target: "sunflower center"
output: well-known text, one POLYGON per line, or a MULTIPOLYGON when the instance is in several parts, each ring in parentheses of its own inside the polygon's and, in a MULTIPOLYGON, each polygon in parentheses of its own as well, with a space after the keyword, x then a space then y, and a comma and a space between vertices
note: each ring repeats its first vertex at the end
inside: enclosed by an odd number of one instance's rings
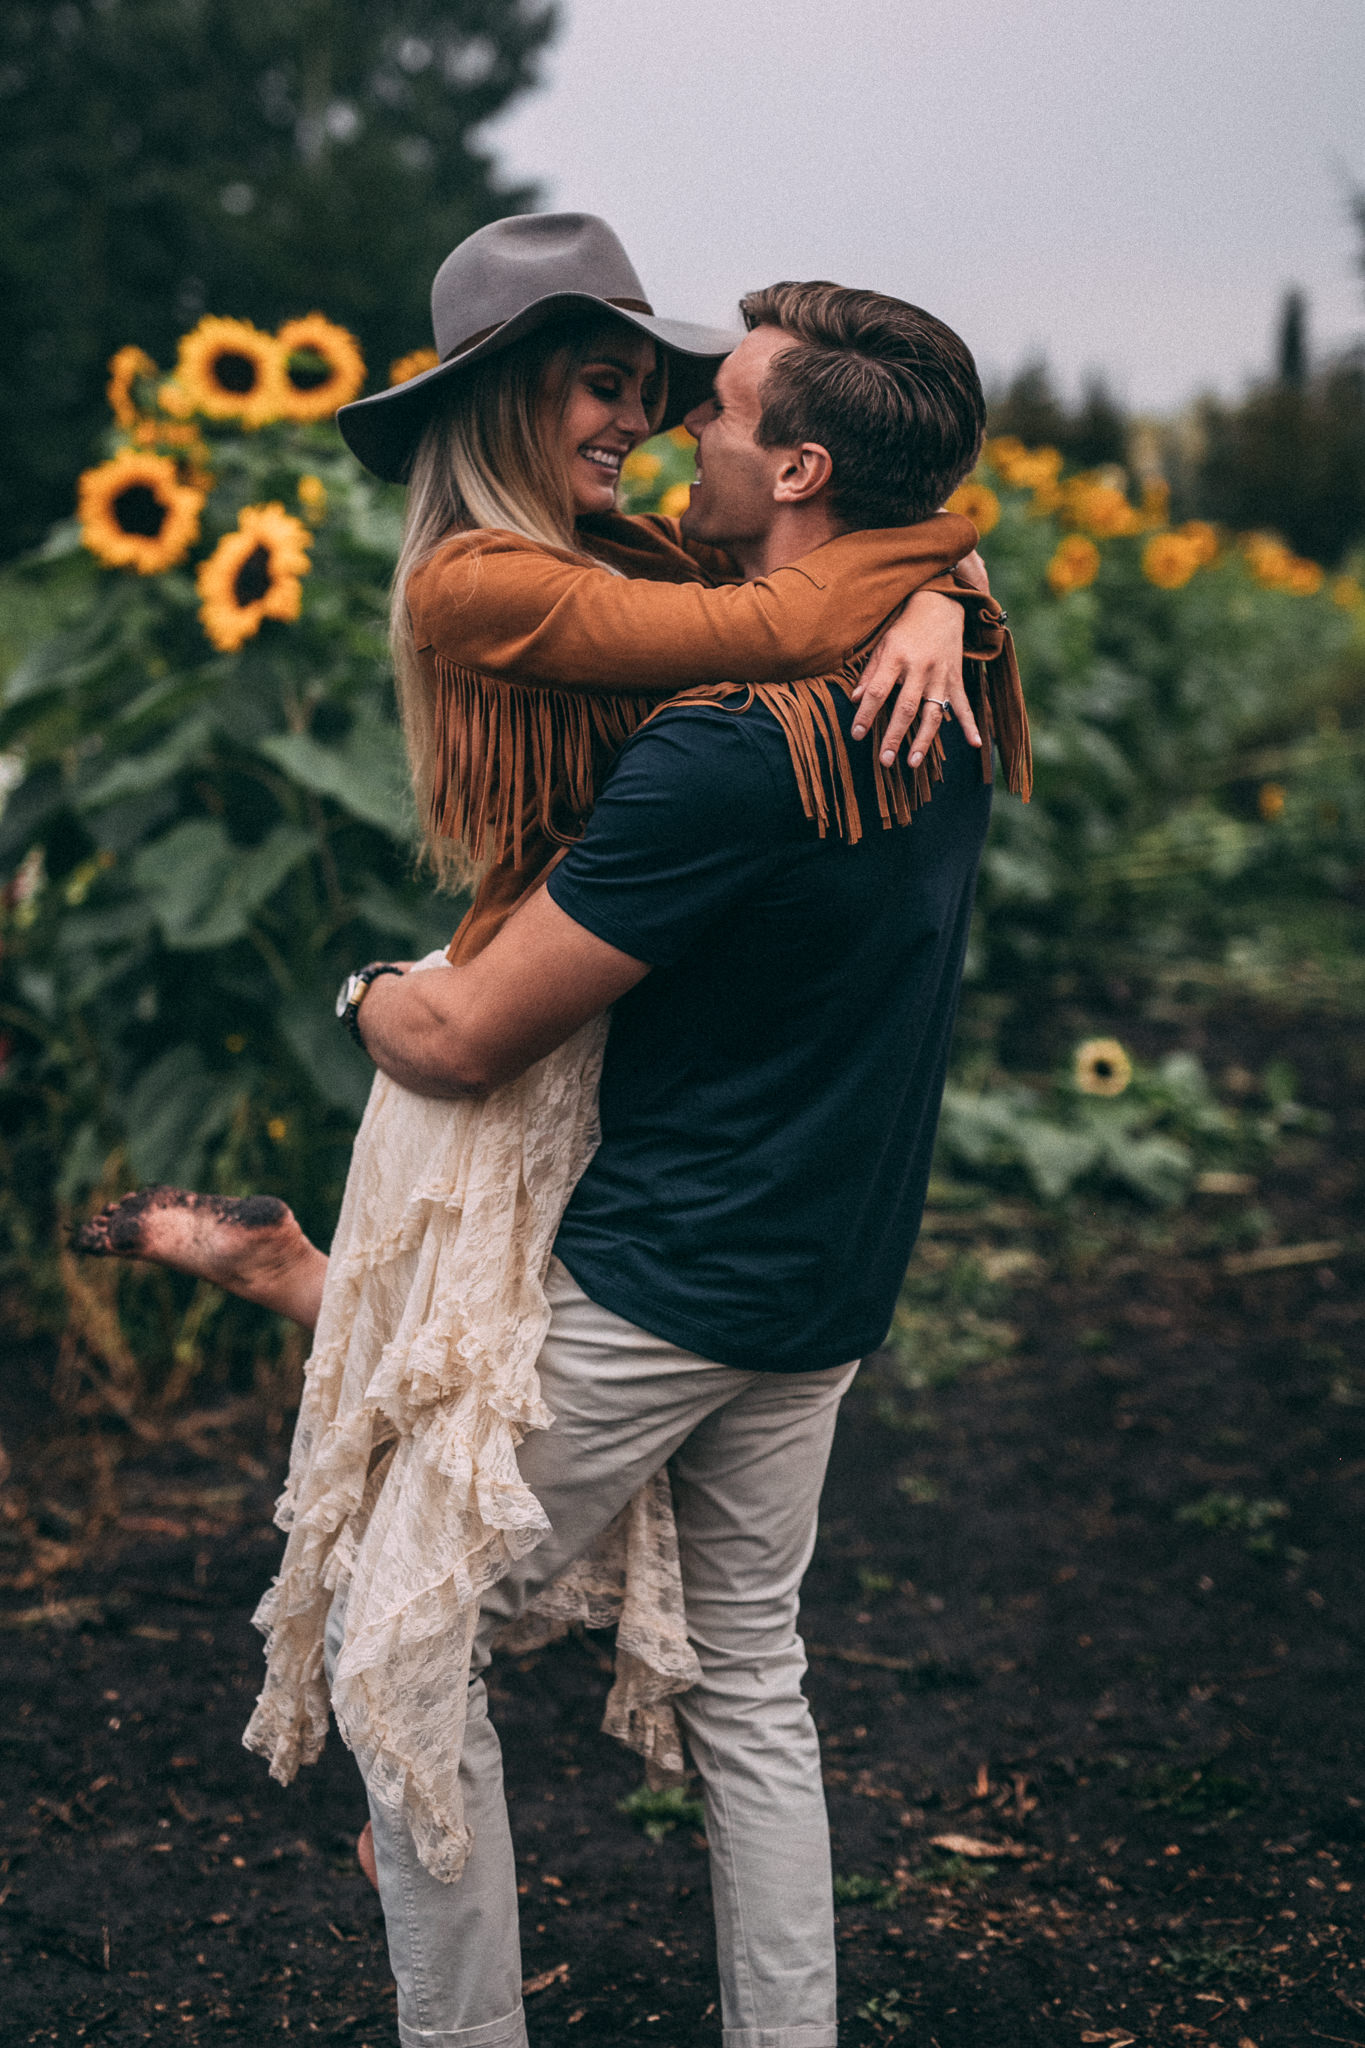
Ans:
POLYGON ((168 508, 155 491, 144 482, 126 487, 114 497, 111 508, 115 522, 125 534, 153 539, 159 536, 166 520, 168 508))
POLYGON ((236 575, 232 586, 234 602, 241 608, 246 608, 260 601, 270 588, 270 552, 264 544, 258 544, 244 560, 236 575))
POLYGON ((212 377, 221 388, 235 395, 246 395, 254 390, 260 378, 260 367, 253 357, 235 350, 224 350, 216 354, 212 363, 212 377))
POLYGON ((1116 1072, 1115 1064, 1109 1059, 1104 1057, 1097 1057, 1092 1064, 1092 1071, 1097 1078, 1108 1081, 1113 1078, 1116 1072))
POLYGON ((336 367, 316 349, 308 347, 290 353, 287 365, 288 381, 294 389, 304 392, 315 390, 332 380, 336 367))

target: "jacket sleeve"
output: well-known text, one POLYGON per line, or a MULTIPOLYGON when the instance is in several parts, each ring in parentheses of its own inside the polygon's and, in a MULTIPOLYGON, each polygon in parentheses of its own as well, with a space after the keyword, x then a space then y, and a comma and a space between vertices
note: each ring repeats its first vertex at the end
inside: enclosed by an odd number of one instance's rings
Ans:
POLYGON ((763 579, 719 588, 626 578, 500 533, 460 536, 423 563, 409 579, 408 598, 418 646, 462 667, 521 683, 541 683, 572 690, 669 694, 688 684, 796 679, 838 668, 916 588, 946 571, 976 544, 975 528, 957 515, 940 514, 915 526, 840 535, 763 579))

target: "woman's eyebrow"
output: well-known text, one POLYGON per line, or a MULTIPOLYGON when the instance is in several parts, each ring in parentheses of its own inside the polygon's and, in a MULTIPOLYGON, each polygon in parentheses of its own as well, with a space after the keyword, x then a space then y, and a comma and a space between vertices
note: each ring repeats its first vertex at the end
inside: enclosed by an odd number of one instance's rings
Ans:
MULTIPOLYGON (((615 369, 625 375, 633 375, 639 369, 639 365, 604 354, 591 359, 587 367, 596 367, 607 366, 615 369)), ((646 373, 646 376, 656 374, 653 370, 646 373)))

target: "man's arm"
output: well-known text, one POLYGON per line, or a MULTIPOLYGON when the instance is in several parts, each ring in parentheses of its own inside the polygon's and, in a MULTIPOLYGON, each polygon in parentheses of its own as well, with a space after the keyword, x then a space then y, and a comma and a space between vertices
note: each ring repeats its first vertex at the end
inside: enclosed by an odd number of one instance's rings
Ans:
POLYGON ((445 1099, 485 1095, 517 1077, 644 978, 649 966, 599 939, 560 909, 542 887, 510 920, 488 947, 467 965, 378 978, 369 989, 356 1018, 364 1044, 375 1064, 412 1093, 445 1099))

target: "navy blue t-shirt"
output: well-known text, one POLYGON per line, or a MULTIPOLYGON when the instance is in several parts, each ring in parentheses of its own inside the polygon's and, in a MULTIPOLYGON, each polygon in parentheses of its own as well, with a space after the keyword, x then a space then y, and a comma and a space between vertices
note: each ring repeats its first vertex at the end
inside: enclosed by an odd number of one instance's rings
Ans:
MULTIPOLYGON (((866 834, 857 845, 819 836, 802 811, 785 738, 772 714, 756 704, 746 710, 684 705, 660 712, 621 751, 584 834, 549 879, 550 896, 575 922, 653 969, 612 1011, 601 1089, 602 1142, 568 1204, 554 1250, 590 1299, 667 1341, 734 1368, 802 1372, 852 1361, 883 1342, 920 1222, 990 796, 976 755, 954 726, 945 730, 947 777, 906 827, 880 828, 867 743, 848 742, 866 834)), ((855 708, 835 692, 846 736, 855 708)))

